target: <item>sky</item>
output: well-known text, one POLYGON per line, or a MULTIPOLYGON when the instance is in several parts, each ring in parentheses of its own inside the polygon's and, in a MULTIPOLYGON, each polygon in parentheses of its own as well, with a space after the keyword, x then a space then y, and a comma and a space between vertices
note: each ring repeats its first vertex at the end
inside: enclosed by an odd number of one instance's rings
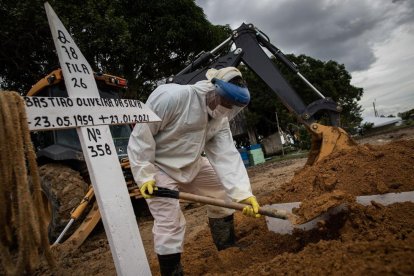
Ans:
POLYGON ((196 4, 202 8, 208 20, 214 25, 230 25, 231 29, 236 29, 243 23, 251 23, 261 30, 270 38, 270 42, 284 53, 297 55, 304 54, 323 61, 333 60, 344 65, 346 70, 351 73, 352 79, 351 84, 364 90, 364 95, 359 103, 363 109, 363 116, 374 116, 373 102, 379 115, 394 115, 414 108, 414 0, 254 0, 195 0, 196 4))

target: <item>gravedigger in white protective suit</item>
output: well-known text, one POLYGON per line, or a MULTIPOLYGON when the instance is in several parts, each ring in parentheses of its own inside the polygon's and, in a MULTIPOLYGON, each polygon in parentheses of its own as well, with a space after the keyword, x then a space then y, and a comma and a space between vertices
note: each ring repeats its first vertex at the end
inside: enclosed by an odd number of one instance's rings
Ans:
MULTIPOLYGON (((157 253, 162 275, 182 275, 182 269, 180 260, 183 247, 186 222, 177 199, 150 196, 155 188, 160 187, 249 204, 243 211, 246 216, 261 217, 258 213, 259 204, 252 193, 249 179, 240 155, 234 144, 228 121, 250 102, 250 95, 239 70, 233 67, 227 67, 219 70, 209 69, 206 74, 207 80, 200 81, 193 85, 164 84, 160 86, 151 93, 145 104, 161 118, 161 122, 136 125, 129 140, 128 154, 134 178, 147 202, 154 219, 153 231, 155 252, 157 253), (202 157, 203 150, 208 158, 202 157)), ((209 224, 215 245, 221 250, 235 245, 233 210, 208 205, 209 224)))

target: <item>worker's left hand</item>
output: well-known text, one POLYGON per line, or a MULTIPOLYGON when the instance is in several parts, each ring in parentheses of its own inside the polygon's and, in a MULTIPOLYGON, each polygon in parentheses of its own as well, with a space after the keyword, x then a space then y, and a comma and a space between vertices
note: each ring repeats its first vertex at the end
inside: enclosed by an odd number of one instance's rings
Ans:
POLYGON ((244 208, 243 209, 243 214, 250 217, 257 218, 261 217, 261 216, 258 212, 260 207, 258 202, 257 201, 255 196, 252 196, 248 198, 241 201, 241 203, 248 204, 252 206, 247 206, 244 208))

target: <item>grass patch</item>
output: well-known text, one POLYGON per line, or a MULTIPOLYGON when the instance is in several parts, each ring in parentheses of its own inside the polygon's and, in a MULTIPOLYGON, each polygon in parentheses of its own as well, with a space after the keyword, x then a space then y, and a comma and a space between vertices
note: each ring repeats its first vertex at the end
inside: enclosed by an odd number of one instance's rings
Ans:
POLYGON ((266 158, 266 162, 278 162, 286 160, 296 159, 305 158, 308 156, 309 151, 297 151, 295 152, 291 152, 284 155, 279 155, 273 156, 266 158))

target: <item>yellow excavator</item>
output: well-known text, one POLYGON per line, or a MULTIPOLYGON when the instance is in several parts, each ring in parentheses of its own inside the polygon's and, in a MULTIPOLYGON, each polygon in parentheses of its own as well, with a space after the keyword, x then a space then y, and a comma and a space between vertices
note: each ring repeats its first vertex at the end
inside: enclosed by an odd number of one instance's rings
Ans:
MULTIPOLYGON (((267 36, 253 25, 243 23, 238 29, 234 30, 231 36, 211 51, 200 53, 196 59, 179 73, 166 81, 181 84, 192 84, 205 78, 206 71, 210 68, 220 69, 229 66, 238 66, 241 62, 245 65, 264 81, 283 103, 304 125, 312 135, 312 144, 307 163, 309 165, 315 164, 333 152, 352 147, 356 144, 343 129, 339 127, 339 115, 342 108, 331 99, 324 96, 306 79, 278 48, 271 44, 267 36), (266 49, 302 79, 318 95, 320 99, 306 105, 281 74, 279 70, 263 49, 266 49), (328 115, 330 122, 329 126, 320 124, 315 118, 321 111, 328 115), (234 49, 228 51, 223 54, 223 49, 234 49)), ((93 194, 78 137, 74 129, 32 133, 33 139, 36 148, 44 197, 50 218, 49 231, 49 240, 53 243, 64 242, 74 248, 79 247, 98 223, 100 216, 96 201, 92 201, 93 194)), ((127 144, 132 129, 127 125, 110 126, 119 158, 131 197, 135 199, 141 197, 139 190, 133 181, 127 156, 127 144)), ((65 87, 61 70, 54 71, 34 85, 27 95, 31 96, 68 97, 65 87)), ((122 90, 126 88, 126 80, 118 77, 104 74, 94 74, 101 97, 112 98, 122 97, 122 90)))

